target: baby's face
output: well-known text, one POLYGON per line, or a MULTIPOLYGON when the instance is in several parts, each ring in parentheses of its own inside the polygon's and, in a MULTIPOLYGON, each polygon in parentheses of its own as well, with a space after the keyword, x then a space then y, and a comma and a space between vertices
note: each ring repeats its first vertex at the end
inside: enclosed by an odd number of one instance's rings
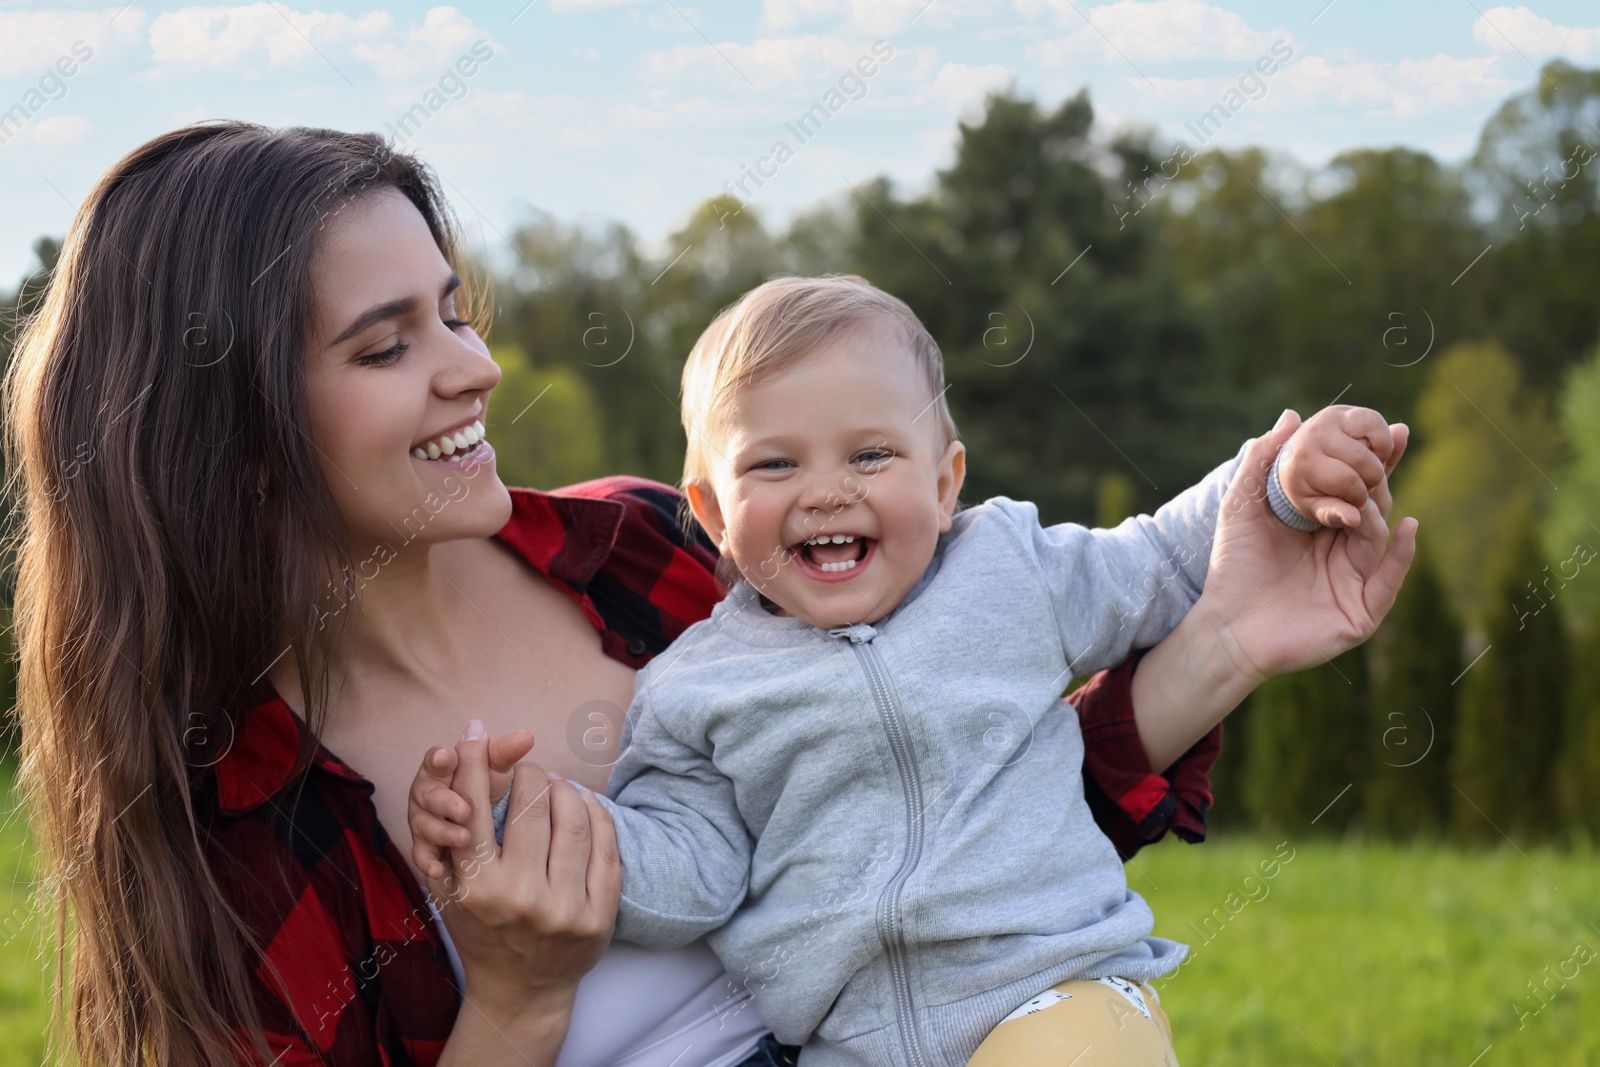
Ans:
POLYGON ((696 513, 724 555, 732 559, 745 579, 789 614, 822 628, 880 620, 904 598, 930 562, 940 533, 949 529, 964 471, 964 446, 942 441, 931 396, 912 355, 893 328, 875 323, 843 334, 773 379, 742 389, 709 427, 711 483, 688 488, 696 513))

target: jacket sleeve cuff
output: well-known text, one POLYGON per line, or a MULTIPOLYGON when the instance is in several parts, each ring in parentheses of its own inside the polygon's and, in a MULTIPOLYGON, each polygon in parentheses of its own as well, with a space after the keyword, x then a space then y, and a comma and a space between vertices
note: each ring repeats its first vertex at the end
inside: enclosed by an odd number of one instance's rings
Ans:
POLYGON ((1267 482, 1267 498, 1272 511, 1284 524, 1297 531, 1308 532, 1320 529, 1322 525, 1317 519, 1303 514, 1289 501, 1281 485, 1279 474, 1279 466, 1288 451, 1286 447, 1279 450, 1269 471, 1267 482))
POLYGON ((1159 841, 1169 830, 1188 843, 1205 840, 1207 814, 1212 802, 1209 773, 1220 751, 1222 728, 1220 724, 1159 775, 1151 766, 1136 726, 1131 696, 1131 680, 1143 652, 1138 650, 1118 667, 1100 672, 1065 698, 1076 708, 1084 741, 1083 787, 1096 821, 1126 860, 1145 845, 1159 841))

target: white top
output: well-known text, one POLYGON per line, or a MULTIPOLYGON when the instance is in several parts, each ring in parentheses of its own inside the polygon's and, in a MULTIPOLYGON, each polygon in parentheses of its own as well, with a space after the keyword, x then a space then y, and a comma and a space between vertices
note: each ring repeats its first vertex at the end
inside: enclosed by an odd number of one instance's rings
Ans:
MULTIPOLYGON (((555 1067, 731 1067, 749 1056, 767 1030, 751 1002, 749 990, 736 984, 703 940, 680 949, 661 951, 613 941, 596 966, 580 981, 569 1031, 555 1067)), ((465 988, 465 975, 458 953, 430 894, 427 898, 460 988, 465 988)))

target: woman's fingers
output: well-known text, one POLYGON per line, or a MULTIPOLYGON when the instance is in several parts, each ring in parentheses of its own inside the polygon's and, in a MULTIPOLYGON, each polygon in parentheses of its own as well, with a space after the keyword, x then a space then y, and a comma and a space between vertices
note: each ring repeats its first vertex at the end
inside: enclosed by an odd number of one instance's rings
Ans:
POLYGON ((524 760, 516 765, 504 832, 503 853, 524 876, 546 877, 551 834, 550 820, 551 792, 550 783, 544 770, 537 764, 524 760))
POLYGON ((591 849, 591 832, 589 810, 577 789, 570 782, 554 778, 550 783, 550 844, 547 865, 549 883, 553 890, 583 901, 587 894, 587 872, 591 849))
POLYGON ((1392 607, 1415 555, 1418 520, 1410 517, 1401 520, 1382 560, 1376 569, 1367 579, 1363 592, 1363 601, 1375 629, 1392 607))
POLYGON ((471 809, 466 819, 461 821, 471 833, 472 844, 480 849, 485 843, 492 848, 494 842, 491 799, 489 794, 488 739, 482 723, 473 719, 456 747, 458 761, 453 790, 468 802, 471 809))
POLYGON ((1396 423, 1389 426, 1394 443, 1393 449, 1385 463, 1385 475, 1392 473, 1399 460, 1403 454, 1409 439, 1409 426, 1404 423, 1396 423))
POLYGON ((608 914, 614 919, 621 886, 620 858, 613 819, 609 811, 593 793, 585 791, 582 797, 589 810, 592 843, 587 872, 587 892, 591 904, 606 909, 608 914))
POLYGON ((1279 452, 1300 424, 1299 415, 1287 408, 1272 429, 1258 437, 1247 452, 1226 493, 1219 522, 1223 517, 1236 515, 1252 500, 1264 501, 1269 471, 1279 452))

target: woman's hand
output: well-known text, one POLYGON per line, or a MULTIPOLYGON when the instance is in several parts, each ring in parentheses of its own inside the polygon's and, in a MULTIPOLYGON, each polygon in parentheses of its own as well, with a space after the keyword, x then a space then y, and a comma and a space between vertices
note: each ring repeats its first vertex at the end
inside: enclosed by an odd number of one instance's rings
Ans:
POLYGON ((448 868, 438 878, 425 868, 431 890, 462 960, 467 979, 464 1007, 441 1063, 522 1062, 553 1063, 565 1035, 578 980, 594 966, 611 938, 620 890, 620 864, 611 817, 593 796, 525 761, 517 763, 503 847, 494 843, 488 744, 480 724, 474 723, 457 747, 452 781, 442 782, 433 752, 425 759, 412 789, 451 788, 467 805, 464 846, 450 846, 448 868))
MULTIPOLYGON (((1273 429, 1254 443, 1223 500, 1203 594, 1179 626, 1141 660, 1131 680, 1135 719, 1153 769, 1167 769, 1266 678, 1326 661, 1369 638, 1390 609, 1415 552, 1416 519, 1402 519, 1391 541, 1385 520, 1390 500, 1386 485, 1366 501, 1358 527, 1324 528, 1308 534, 1290 529, 1274 516, 1265 498, 1266 478, 1276 453, 1299 425, 1298 415, 1287 410, 1273 429)), ((1403 423, 1390 427, 1394 445, 1384 464, 1385 481, 1403 453, 1409 432, 1403 423)))
MULTIPOLYGON (((1258 440, 1231 485, 1220 512, 1205 587, 1196 609, 1205 611, 1236 654, 1236 666, 1254 685, 1269 677, 1326 661, 1368 639, 1392 606, 1415 552, 1416 519, 1402 519, 1391 542, 1386 519, 1393 502, 1384 483, 1362 505, 1359 526, 1324 527, 1308 534, 1287 528, 1264 506, 1265 474, 1279 448, 1299 426, 1298 415, 1287 410, 1272 431, 1258 440)), ((1388 427, 1394 445, 1382 463, 1385 484, 1405 449, 1409 429, 1402 423, 1388 427)))

